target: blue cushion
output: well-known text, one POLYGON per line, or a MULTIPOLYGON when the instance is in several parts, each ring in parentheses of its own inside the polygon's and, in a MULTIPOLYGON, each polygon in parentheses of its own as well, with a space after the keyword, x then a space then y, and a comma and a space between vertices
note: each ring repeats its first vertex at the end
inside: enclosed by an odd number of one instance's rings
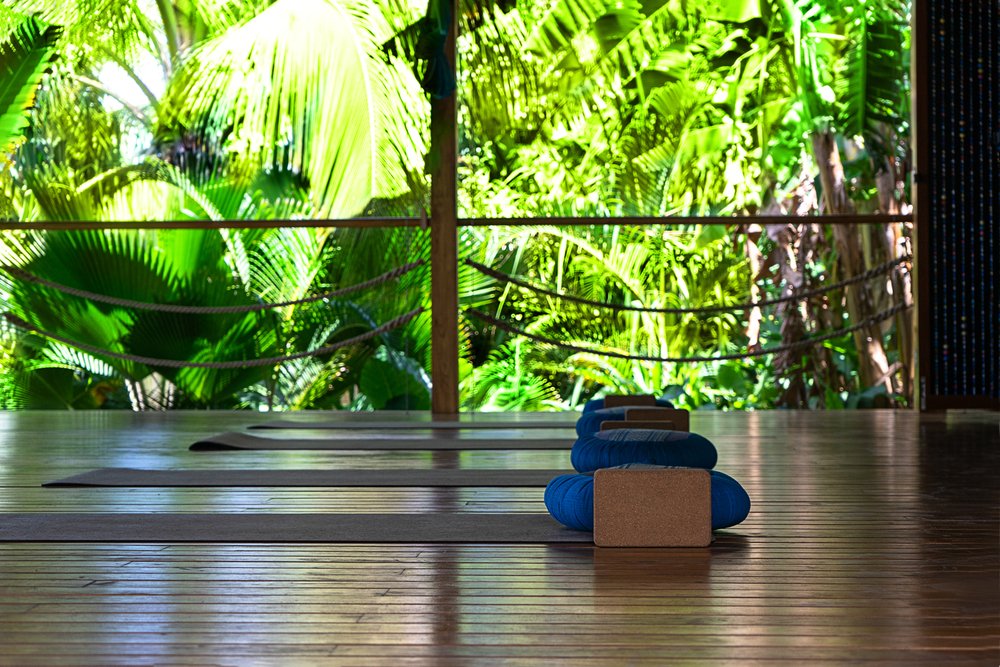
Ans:
MULTIPOLYGON (((557 477, 550 482, 545 491, 544 500, 547 509, 554 518, 571 529, 592 531, 594 523, 594 479, 592 474, 568 474, 557 477)), ((751 505, 749 495, 735 479, 721 472, 710 470, 712 530, 726 528, 740 523, 748 516, 751 505)), ((654 466, 627 464, 618 468, 648 468, 665 466, 654 466)))
POLYGON ((544 502, 550 514, 561 523, 575 530, 593 530, 594 520, 594 509, 593 505, 594 485, 593 475, 577 474, 565 474, 552 479, 544 491, 544 502))
MULTIPOLYGON (((596 398, 588 401, 583 408, 582 412, 585 413, 604 408, 604 398, 596 398)), ((661 407, 670 408, 674 407, 670 401, 665 399, 655 399, 656 403, 655 407, 661 407)), ((638 407, 646 407, 644 406, 635 406, 638 407)))
POLYGON ((598 469, 633 463, 711 469, 717 464, 718 456, 716 448, 707 438, 697 434, 679 431, 640 429, 618 429, 581 436, 572 447, 571 460, 573 467, 579 472, 587 473, 598 469))

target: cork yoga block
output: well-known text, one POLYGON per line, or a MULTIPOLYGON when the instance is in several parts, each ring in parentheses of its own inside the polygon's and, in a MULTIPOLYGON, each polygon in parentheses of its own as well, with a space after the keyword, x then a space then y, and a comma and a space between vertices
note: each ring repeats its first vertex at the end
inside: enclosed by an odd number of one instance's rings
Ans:
POLYGON ((601 546, 705 546, 704 513, 708 506, 710 531, 736 526, 747 518, 751 508, 750 496, 738 481, 720 471, 688 470, 634 463, 600 470, 593 474, 563 474, 551 480, 544 491, 544 503, 552 517, 571 530, 595 531, 595 542, 601 546), (704 499, 704 479, 709 479, 708 502, 704 499))
POLYGON ((690 432, 690 419, 688 411, 675 409, 641 409, 627 408, 624 421, 613 420, 601 422, 600 431, 620 429, 640 429, 671 430, 685 432, 690 432))
POLYGON ((625 409, 625 422, 643 422, 666 421, 670 422, 676 427, 672 430, 686 431, 690 431, 690 414, 687 410, 671 408, 644 408, 630 407, 625 409))
POLYGON ((579 436, 591 435, 599 431, 605 422, 618 421, 669 421, 673 422, 677 430, 690 430, 690 420, 688 411, 665 407, 651 407, 620 406, 586 411, 579 417, 576 426, 576 431, 579 436))
POLYGON ((712 540, 712 509, 711 478, 707 470, 683 468, 633 469, 611 469, 599 469, 594 475, 594 543, 601 547, 706 547, 712 540))
POLYGON ((613 395, 604 397, 603 408, 622 407, 638 406, 653 407, 657 406, 657 400, 654 396, 648 395, 613 395))

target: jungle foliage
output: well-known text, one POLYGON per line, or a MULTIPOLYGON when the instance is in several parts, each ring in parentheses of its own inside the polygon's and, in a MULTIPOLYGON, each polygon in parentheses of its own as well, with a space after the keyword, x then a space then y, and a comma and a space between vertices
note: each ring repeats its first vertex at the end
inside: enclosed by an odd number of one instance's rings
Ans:
MULTIPOLYGON (((467 8, 462 14, 462 212, 487 217, 742 215, 790 215, 908 212, 909 155, 909 4, 903 0, 732 0, 605 3, 600 0, 559 0, 467 8)), ((490 237, 487 261, 541 284, 600 301, 654 308, 733 304, 804 291, 865 272, 867 268, 909 253, 906 225, 830 226, 817 217, 789 218, 788 224, 721 228, 540 228, 490 237)), ((912 392, 909 318, 902 314, 815 346, 759 359, 701 364, 636 362, 536 345, 517 345, 490 353, 506 336, 471 322, 475 353, 471 365, 490 378, 517 357, 515 386, 530 385, 541 404, 577 399, 595 385, 619 391, 666 394, 691 407, 844 406, 907 401, 912 392)), ((901 266, 871 282, 800 303, 707 317, 585 311, 498 284, 493 311, 546 338, 649 356, 711 356, 769 347, 865 322, 909 299, 909 273, 901 266)), ((510 393, 493 379, 502 397, 510 393)))
MULTIPOLYGON (((811 289, 909 252, 905 225, 828 226, 817 217, 790 217, 788 225, 617 227, 614 216, 724 215, 904 212, 908 211, 908 3, 904 0, 660 0, 608 3, 601 0, 464 1, 458 6, 459 214, 469 217, 539 217, 537 227, 463 228, 461 255, 563 292, 602 302, 651 307, 730 305, 811 289), (575 228, 546 225, 547 216, 607 216, 609 224, 575 228)), ((0 219, 22 223, 2 238, 0 263, 78 289, 145 302, 213 305, 284 301, 356 283, 429 254, 428 234, 419 228, 39 231, 36 221, 255 220, 420 215, 427 203, 429 105, 415 72, 426 5, 402 0, 4 0, 0 16, 0 219)), ((465 317, 461 360, 463 408, 498 410, 566 409, 603 390, 665 394, 690 407, 855 406, 882 395, 904 403, 911 394, 909 323, 903 315, 794 353, 723 362, 674 364, 622 360, 543 345, 465 317)), ((2 325, 0 400, 4 407, 167 407, 340 408, 427 408, 431 318, 425 313, 403 328, 327 355, 261 369, 171 371, 95 355, 2 325)), ((428 302, 429 270, 424 266, 393 283, 348 297, 246 314, 186 315, 104 306, 0 273, 6 310, 43 330, 105 350, 194 361, 247 359, 296 353, 348 338, 428 302)), ((910 297, 906 266, 861 287, 764 311, 671 315, 589 309, 489 278, 462 264, 458 277, 462 302, 531 332, 586 347, 653 356, 714 356, 788 342, 864 320, 910 297)))

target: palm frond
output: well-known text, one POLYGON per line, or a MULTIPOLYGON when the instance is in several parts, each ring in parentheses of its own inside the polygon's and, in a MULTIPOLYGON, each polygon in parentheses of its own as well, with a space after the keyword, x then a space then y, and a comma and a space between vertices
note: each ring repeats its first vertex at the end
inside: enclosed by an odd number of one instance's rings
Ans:
POLYGON ((412 114, 423 106, 408 107, 397 103, 398 93, 392 87, 400 78, 383 58, 376 36, 385 22, 371 4, 365 9, 332 0, 279 0, 252 19, 195 48, 168 92, 170 114, 162 125, 200 134, 204 140, 235 160, 249 161, 261 170, 290 170, 307 178, 317 214, 322 217, 348 217, 360 213, 374 196, 392 196, 413 156, 422 153, 419 126, 412 114), (386 134, 395 137, 398 150, 386 153, 386 134))
POLYGON ((195 18, 202 23, 208 35, 218 35, 243 23, 255 16, 272 4, 271 0, 174 0, 177 9, 190 19, 195 18))
POLYGON ((541 54, 560 52, 569 48, 574 38, 582 33, 587 33, 594 22, 608 12, 608 3, 604 0, 556 0, 547 13, 532 25, 530 34, 525 46, 529 51, 541 54))
POLYGON ((315 291, 315 282, 329 258, 324 249, 326 236, 308 228, 272 230, 255 243, 249 253, 249 285, 253 293, 268 301, 281 301, 299 299, 315 291))
POLYGON ((546 378, 538 374, 525 357, 523 348, 528 344, 515 341, 503 344, 492 352, 487 362, 476 369, 467 379, 466 384, 472 384, 464 391, 466 407, 483 411, 531 411, 557 408, 560 403, 559 393, 546 378))
POLYGON ((32 18, 26 18, 19 23, 6 35, 0 32, 7 40, 0 42, 0 161, 6 158, 23 138, 23 131, 29 124, 27 112, 35 103, 36 91, 44 76, 54 52, 55 29, 45 27, 32 18))
POLYGON ((115 369, 105 362, 90 354, 58 342, 50 342, 41 352, 41 356, 56 365, 85 373, 91 377, 104 378, 110 378, 115 376, 115 369))
POLYGON ((14 11, 9 7, 7 3, 2 3, 0 6, 0 44, 5 44, 12 40, 16 33, 20 28, 26 17, 14 11))
POLYGON ((848 46, 845 54, 838 63, 834 89, 837 94, 842 131, 849 136, 862 136, 869 147, 876 153, 886 154, 887 148, 884 144, 885 126, 896 128, 907 122, 909 65, 906 57, 905 34, 909 30, 906 0, 887 0, 858 10, 848 25, 848 46))
MULTIPOLYGON (((237 319, 214 317, 209 330, 216 336, 211 338, 192 335, 192 331, 186 331, 186 336, 176 339, 194 347, 180 353, 180 358, 205 362, 250 360, 271 355, 278 349, 275 327, 268 325, 269 314, 258 315, 252 314, 237 319)), ((271 374, 271 369, 264 367, 247 368, 227 370, 200 368, 186 368, 163 375, 173 380, 187 397, 202 405, 220 406, 219 400, 229 401, 243 388, 266 380, 271 374)), ((141 340, 155 343, 155 339, 147 334, 141 340)), ((162 318, 177 321, 181 318, 162 318)), ((155 351, 163 347, 154 347, 155 351)))
POLYGON ((459 31, 460 51, 462 55, 462 66, 458 73, 464 94, 460 100, 476 112, 467 118, 470 124, 493 136, 506 134, 507 128, 515 126, 520 130, 537 128, 543 117, 538 103, 540 69, 535 62, 525 56, 529 37, 525 19, 520 11, 504 11, 495 3, 482 3, 477 0, 464 0, 460 8, 461 23, 459 31))

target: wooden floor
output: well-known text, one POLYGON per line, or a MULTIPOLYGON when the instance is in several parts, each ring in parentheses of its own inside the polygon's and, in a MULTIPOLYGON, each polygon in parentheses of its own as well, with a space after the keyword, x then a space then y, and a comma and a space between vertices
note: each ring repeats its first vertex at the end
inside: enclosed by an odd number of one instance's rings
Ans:
MULTIPOLYGON (((286 665, 290 664, 455 665, 540 664, 595 665, 879 663, 997 665, 1000 661, 1000 417, 995 413, 954 413, 921 419, 911 412, 872 412, 695 414, 691 426, 718 444, 721 469, 743 482, 755 504, 747 522, 719 535, 712 548, 680 550, 603 550, 588 546, 338 545, 174 545, 0 544, 0 665, 286 665)), ((568 452, 188 452, 185 447, 197 437, 267 419, 259 414, 0 413, 0 512, 542 512, 541 489, 41 489, 44 481, 103 466, 156 468, 451 467, 568 467, 568 452)))

